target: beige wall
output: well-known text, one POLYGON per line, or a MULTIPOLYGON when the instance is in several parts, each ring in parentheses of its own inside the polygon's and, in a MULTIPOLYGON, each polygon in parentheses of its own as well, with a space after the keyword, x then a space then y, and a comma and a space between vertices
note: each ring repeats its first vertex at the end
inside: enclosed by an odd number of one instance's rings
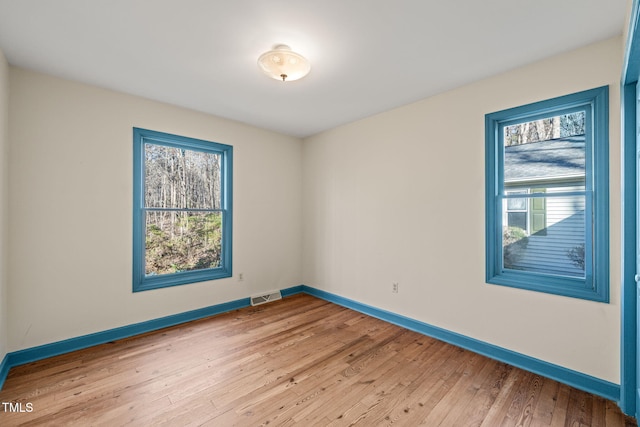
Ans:
POLYGON ((8 350, 13 351, 242 298, 264 291, 299 285, 301 280, 301 140, 205 114, 11 67, 10 72, 10 125, 11 159, 9 208, 11 248, 9 262, 9 325, 8 350), (139 127, 234 145, 234 217, 233 278, 136 293, 132 293, 132 127, 139 127), (244 281, 238 281, 238 273, 243 273, 244 281))
POLYGON ((8 159, 8 115, 9 93, 9 67, 2 51, 0 49, 0 363, 8 351, 7 346, 7 337, 8 331, 7 320, 7 306, 8 284, 7 280, 8 233, 8 169, 9 164, 8 159))
POLYGON ((622 39, 615 38, 498 75, 421 101, 313 136, 303 143, 303 280, 305 284, 415 319, 612 382, 619 383, 620 292, 620 178, 619 87, 622 39), (605 85, 610 86, 611 303, 605 304, 485 284, 484 118, 487 113, 605 85), (392 282, 399 282, 399 294, 391 293, 392 282))

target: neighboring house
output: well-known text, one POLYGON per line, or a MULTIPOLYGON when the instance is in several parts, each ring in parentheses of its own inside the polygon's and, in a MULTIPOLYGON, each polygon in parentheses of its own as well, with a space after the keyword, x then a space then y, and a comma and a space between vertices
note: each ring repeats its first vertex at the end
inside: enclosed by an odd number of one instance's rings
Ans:
POLYGON ((503 210, 503 224, 508 227, 519 227, 528 237, 526 245, 507 268, 537 272, 559 274, 577 277, 584 277, 584 264, 580 267, 569 255, 570 251, 579 251, 580 245, 584 249, 585 235, 585 196, 567 195, 555 197, 550 195, 561 192, 584 191, 585 181, 585 142, 584 135, 504 147, 504 178, 506 195, 528 194, 523 198, 509 198, 505 200, 503 210), (538 194, 545 193, 544 197, 538 194))

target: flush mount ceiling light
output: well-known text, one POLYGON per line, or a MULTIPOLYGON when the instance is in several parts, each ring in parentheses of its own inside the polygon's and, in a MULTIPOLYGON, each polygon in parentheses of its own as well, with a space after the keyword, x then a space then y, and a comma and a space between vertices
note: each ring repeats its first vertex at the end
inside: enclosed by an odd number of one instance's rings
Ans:
POLYGON ((292 51, 289 46, 283 45, 276 45, 274 49, 263 54, 258 58, 258 64, 261 70, 270 77, 278 80, 287 81, 292 81, 297 80, 307 75, 311 68, 308 60, 299 54, 292 51))

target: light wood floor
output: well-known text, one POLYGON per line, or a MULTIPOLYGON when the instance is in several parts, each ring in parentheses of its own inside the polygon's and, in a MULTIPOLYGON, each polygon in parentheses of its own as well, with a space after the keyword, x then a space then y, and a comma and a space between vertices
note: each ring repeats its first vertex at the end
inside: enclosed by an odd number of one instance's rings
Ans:
POLYGON ((623 416, 615 403, 556 382, 307 295, 296 295, 280 301, 241 310, 13 368, 0 395, 0 402, 31 403, 34 411, 21 413, 0 412, 0 426, 26 425, 183 426, 193 425, 222 426, 370 426, 394 424, 400 426, 618 426, 635 425, 634 421, 623 416))

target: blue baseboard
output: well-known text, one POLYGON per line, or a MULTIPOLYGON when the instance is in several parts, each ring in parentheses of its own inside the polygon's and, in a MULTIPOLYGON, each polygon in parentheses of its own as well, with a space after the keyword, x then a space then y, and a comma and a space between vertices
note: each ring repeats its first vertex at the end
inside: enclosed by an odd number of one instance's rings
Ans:
POLYGON ((1 390, 3 386, 11 366, 9 364, 9 354, 6 354, 3 358, 1 363, 0 364, 0 390, 1 390))
POLYGON ((113 341, 126 338, 148 332, 223 313, 250 306, 250 298, 241 299, 164 317, 104 331, 30 348, 8 353, 0 365, 0 390, 4 384, 10 368, 39 360, 113 341))
POLYGON ((299 293, 303 293, 305 288, 307 288, 303 285, 298 285, 298 286, 287 288, 280 291, 283 298, 284 297, 294 295, 299 293))
POLYGON ((333 294, 307 286, 303 286, 303 292, 308 294, 371 316, 419 333, 423 334, 491 358, 566 384, 585 391, 598 395, 615 402, 619 402, 620 394, 620 386, 616 384, 528 356, 437 327, 406 317, 333 294))
MULTIPOLYGON (((324 291, 304 285, 281 289, 281 295, 285 297, 301 293, 305 293, 354 310, 422 334, 429 336, 552 379, 617 402, 620 397, 620 386, 585 374, 518 353, 431 325, 324 291)), ((250 298, 245 298, 233 301, 109 330, 9 353, 4 358, 0 364, 0 390, 12 367, 81 349, 191 321, 250 306, 250 298)))

